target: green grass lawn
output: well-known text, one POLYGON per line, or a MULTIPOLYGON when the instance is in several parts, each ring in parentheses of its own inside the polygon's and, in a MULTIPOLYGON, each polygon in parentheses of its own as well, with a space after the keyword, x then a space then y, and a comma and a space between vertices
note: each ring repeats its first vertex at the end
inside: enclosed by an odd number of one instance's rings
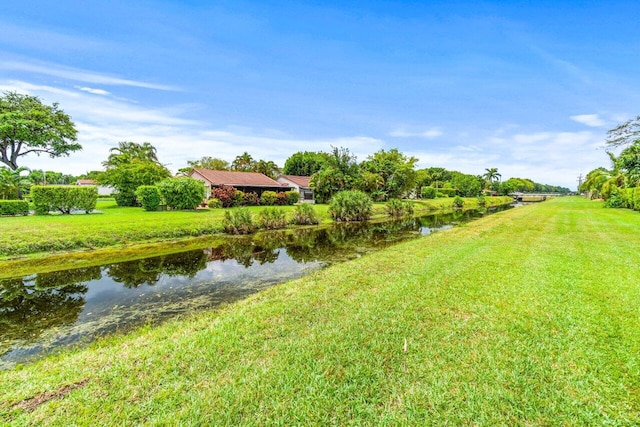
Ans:
MULTIPOLYGON (((135 244, 163 241, 218 234, 222 232, 222 221, 225 209, 208 209, 192 211, 147 212, 140 208, 122 208, 117 206, 113 200, 101 200, 97 206, 98 213, 93 214, 16 217, 0 217, 0 260, 33 254, 46 254, 78 250, 89 250, 135 244)), ((453 199, 440 199, 438 200, 416 202, 416 210, 423 212, 431 210, 451 208, 453 199)), ((328 205, 313 205, 324 223, 331 222, 328 212, 328 205)), ((380 203, 374 206, 374 214, 378 216, 385 215, 385 205, 380 203)), ((504 203, 504 198, 486 198, 489 203, 504 203)), ((249 207, 253 214, 257 214, 264 207, 249 207)), ((475 199, 467 199, 467 205, 472 208, 476 202, 475 199)), ((291 212, 294 207, 284 206, 285 211, 291 212)))
POLYGON ((355 425, 640 425, 640 232, 640 214, 628 210, 604 209, 600 203, 574 198, 564 198, 499 213, 463 226, 408 242, 318 272, 304 278, 275 287, 228 307, 103 340, 87 349, 72 350, 22 368, 0 373, 0 422, 19 425, 355 425))

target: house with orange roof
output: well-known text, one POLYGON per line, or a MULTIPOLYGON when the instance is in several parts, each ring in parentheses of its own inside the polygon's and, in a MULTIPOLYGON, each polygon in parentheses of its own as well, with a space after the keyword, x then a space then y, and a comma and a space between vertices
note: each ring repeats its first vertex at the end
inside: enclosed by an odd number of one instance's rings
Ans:
POLYGON ((210 198, 213 189, 223 186, 232 186, 237 189, 246 193, 254 192, 261 196, 264 191, 271 191, 280 192, 292 190, 291 186, 284 184, 278 182, 261 173, 251 172, 226 171, 195 168, 189 174, 190 177, 204 182, 206 193, 206 199, 210 198))

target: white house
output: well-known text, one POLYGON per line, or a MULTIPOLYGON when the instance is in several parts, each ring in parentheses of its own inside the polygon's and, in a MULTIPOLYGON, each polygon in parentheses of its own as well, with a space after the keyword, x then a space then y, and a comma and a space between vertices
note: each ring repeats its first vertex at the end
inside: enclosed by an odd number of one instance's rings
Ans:
POLYGON ((277 177, 277 182, 282 184, 287 185, 299 192, 300 196, 300 202, 309 203, 315 203, 313 192, 310 186, 310 177, 304 176, 281 175, 277 177))

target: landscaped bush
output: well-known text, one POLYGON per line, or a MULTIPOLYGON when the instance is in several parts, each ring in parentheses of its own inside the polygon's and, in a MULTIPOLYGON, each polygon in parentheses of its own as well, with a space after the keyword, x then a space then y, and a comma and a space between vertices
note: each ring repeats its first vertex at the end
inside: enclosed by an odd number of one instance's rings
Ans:
POLYGON ((202 182, 189 177, 183 178, 171 178, 161 181, 158 185, 159 191, 167 206, 173 209, 185 210, 186 209, 192 210, 202 203, 204 196, 204 187, 202 182))
POLYGON ((135 192, 121 191, 123 192, 117 192, 113 195, 118 206, 123 206, 130 207, 139 206, 135 192))
POLYGON ((448 198, 449 196, 443 193, 438 191, 436 194, 436 198, 448 198))
POLYGON ((245 205, 244 204, 245 196, 244 192, 240 190, 236 190, 235 193, 233 206, 237 207, 245 205))
POLYGON ((266 229, 271 229, 284 228, 287 224, 286 215, 285 211, 281 208, 272 207, 268 207, 263 209, 259 214, 258 219, 258 227, 266 229))
POLYGON ((244 193, 243 200, 243 205, 246 206, 258 206, 260 203, 260 199, 257 193, 253 192, 246 192, 248 193, 244 193))
POLYGON ((287 205, 294 205, 299 202, 300 198, 300 194, 298 191, 292 190, 285 193, 287 197, 287 205))
POLYGON ((157 211, 160 205, 161 201, 161 197, 160 192, 157 186, 141 185, 136 191, 136 196, 138 201, 141 205, 146 211, 157 211))
POLYGON ((437 191, 436 189, 432 187, 425 186, 421 188, 421 197, 424 199, 435 199, 437 195, 437 191))
POLYGON ((270 206, 274 205, 277 199, 277 195, 276 192, 272 191, 264 191, 261 196, 260 203, 265 206, 270 206))
POLYGON ((297 225, 311 225, 319 223, 319 219, 317 214, 311 205, 303 203, 298 205, 294 207, 293 215, 290 222, 297 225))
POLYGON ((208 200, 207 205, 210 208, 222 208, 222 204, 220 200, 216 198, 212 198, 208 200))
POLYGON ((30 196, 33 202, 36 215, 45 215, 52 211, 58 211, 64 214, 70 214, 72 210, 80 210, 89 213, 95 209, 98 194, 96 186, 32 186, 30 196))
POLYGON ((369 196, 363 192, 358 190, 351 190, 347 191, 341 191, 334 195, 330 202, 329 210, 328 210, 333 219, 337 221, 360 221, 369 219, 371 215, 372 207, 373 202, 369 196))
POLYGON ((457 190, 454 188, 445 188, 447 187, 438 189, 438 191, 447 197, 453 197, 457 195, 457 190))
POLYGON ((464 204, 464 200, 461 197, 457 196, 454 199, 453 203, 453 207, 456 208, 463 208, 464 204))
POLYGON ((256 227, 253 221, 253 217, 247 208, 241 208, 231 211, 226 211, 223 220, 223 227, 225 232, 231 234, 249 234, 255 231, 256 227))
POLYGON ((635 187, 633 190, 632 201, 634 210, 640 210, 640 187, 635 187))
POLYGON ((212 196, 217 199, 221 202, 223 208, 227 208, 233 206, 235 202, 235 198, 236 190, 233 186, 221 186, 217 188, 214 188, 212 196))
POLYGON ((29 211, 29 204, 27 201, 19 200, 0 200, 0 215, 28 215, 29 211))
POLYGON ((487 203, 486 197, 483 195, 481 195, 477 197, 477 202, 479 207, 485 207, 487 203))
POLYGON ((287 195, 283 192, 285 191, 281 191, 276 194, 276 202, 275 204, 279 206, 286 206, 288 201, 287 200, 287 195))
POLYGON ((386 205, 387 213, 391 216, 398 218, 398 217, 409 216, 413 215, 414 211, 413 203, 408 201, 404 201, 397 199, 390 199, 386 205))
POLYGON ((625 203, 624 190, 619 189, 617 186, 613 185, 610 190, 610 192, 605 202, 604 206, 611 208, 621 208, 625 207, 625 203))

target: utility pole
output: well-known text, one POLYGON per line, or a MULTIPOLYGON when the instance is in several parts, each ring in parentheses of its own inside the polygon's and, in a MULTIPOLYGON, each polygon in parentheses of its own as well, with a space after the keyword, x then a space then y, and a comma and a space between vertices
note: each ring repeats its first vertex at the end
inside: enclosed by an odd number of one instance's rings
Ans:
POLYGON ((580 188, 583 182, 583 176, 581 173, 578 177, 578 193, 580 193, 580 188))

